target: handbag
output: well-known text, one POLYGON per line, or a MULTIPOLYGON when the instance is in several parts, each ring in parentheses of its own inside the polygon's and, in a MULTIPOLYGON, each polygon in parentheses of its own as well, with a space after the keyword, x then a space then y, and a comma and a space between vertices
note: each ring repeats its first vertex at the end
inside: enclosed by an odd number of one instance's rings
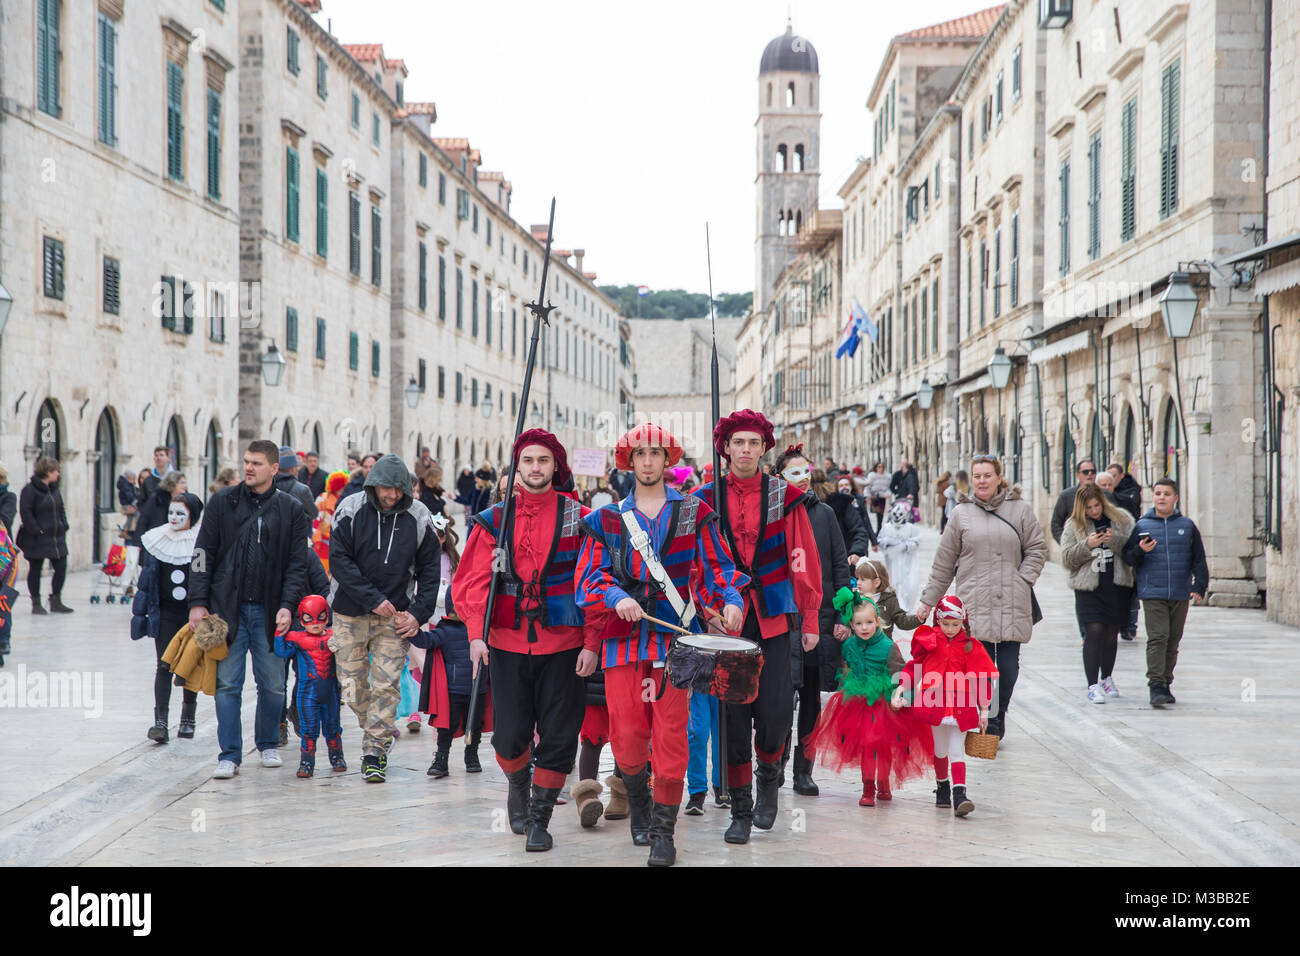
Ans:
MULTIPOLYGON (((1035 624, 1039 622, 1043 619, 1043 615, 1032 585, 1030 585, 1031 603, 1031 624, 1035 624)), ((1024 548, 1023 543, 1020 539, 1020 533, 1017 528, 1004 518, 991 510, 989 514, 1001 521, 1014 531, 1021 546, 1020 560, 1023 562, 1024 554, 1024 548)))

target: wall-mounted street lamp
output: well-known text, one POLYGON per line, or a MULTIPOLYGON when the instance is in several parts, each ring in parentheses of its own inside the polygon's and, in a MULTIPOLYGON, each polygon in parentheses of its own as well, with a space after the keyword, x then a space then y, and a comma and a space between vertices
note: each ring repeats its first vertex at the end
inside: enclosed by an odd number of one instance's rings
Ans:
POLYGON ((275 387, 279 385, 282 379, 286 365, 286 361, 272 339, 266 353, 262 356, 261 363, 262 370, 266 384, 270 387, 275 387))
POLYGON ((420 400, 421 393, 416 377, 411 375, 408 385, 404 388, 404 393, 407 405, 413 409, 417 407, 420 400))

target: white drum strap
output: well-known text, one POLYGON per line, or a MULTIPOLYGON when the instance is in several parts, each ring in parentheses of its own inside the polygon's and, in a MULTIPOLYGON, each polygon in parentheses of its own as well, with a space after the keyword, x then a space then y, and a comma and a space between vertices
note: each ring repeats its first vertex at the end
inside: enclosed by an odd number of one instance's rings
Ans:
POLYGON ((621 517, 629 536, 630 543, 640 556, 645 564, 650 579, 662 588, 666 598, 678 616, 683 627, 688 627, 696 615, 693 600, 689 605, 683 601, 676 587, 668 577, 663 567, 651 546, 650 536, 639 526, 631 509, 623 512, 621 517))

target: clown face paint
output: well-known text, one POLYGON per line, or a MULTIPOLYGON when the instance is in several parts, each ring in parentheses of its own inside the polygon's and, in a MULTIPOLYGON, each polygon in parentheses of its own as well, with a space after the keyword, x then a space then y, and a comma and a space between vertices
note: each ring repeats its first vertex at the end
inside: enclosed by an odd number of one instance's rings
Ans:
POLYGON ((190 517, 189 509, 181 502, 174 501, 169 504, 167 518, 169 526, 175 531, 180 531, 185 530, 189 527, 190 517))

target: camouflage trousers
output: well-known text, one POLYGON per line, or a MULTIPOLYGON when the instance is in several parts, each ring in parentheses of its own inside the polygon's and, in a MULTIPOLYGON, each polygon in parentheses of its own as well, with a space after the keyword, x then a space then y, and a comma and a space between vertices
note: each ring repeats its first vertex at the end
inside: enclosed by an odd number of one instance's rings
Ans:
POLYGON ((393 618, 370 614, 353 617, 334 613, 334 634, 337 644, 335 655, 342 700, 352 708, 363 732, 362 754, 378 756, 385 752, 393 739, 400 694, 400 676, 405 664, 409 642, 395 633, 393 618))

